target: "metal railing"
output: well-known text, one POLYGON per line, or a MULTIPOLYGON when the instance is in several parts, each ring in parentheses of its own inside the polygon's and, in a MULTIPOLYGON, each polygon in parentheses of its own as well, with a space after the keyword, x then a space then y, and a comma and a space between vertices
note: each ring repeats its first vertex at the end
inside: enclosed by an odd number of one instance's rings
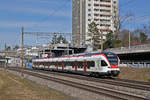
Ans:
POLYGON ((143 52, 150 51, 150 44, 144 44, 146 45, 141 45, 131 46, 130 48, 128 47, 124 47, 114 48, 106 49, 105 51, 119 53, 126 53, 139 52, 143 52))

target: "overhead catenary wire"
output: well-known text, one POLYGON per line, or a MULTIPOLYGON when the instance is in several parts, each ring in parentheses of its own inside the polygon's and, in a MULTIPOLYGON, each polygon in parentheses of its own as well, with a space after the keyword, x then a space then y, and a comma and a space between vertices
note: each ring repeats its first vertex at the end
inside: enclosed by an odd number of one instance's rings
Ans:
MULTIPOLYGON (((32 28, 29 29, 32 29, 36 27, 37 28, 41 23, 44 23, 46 20, 50 19, 50 17, 56 15, 57 13, 59 14, 61 10, 62 11, 62 9, 66 8, 67 5, 68 5, 68 2, 70 2, 70 0, 64 0, 63 3, 61 3, 61 6, 57 7, 57 9, 53 10, 54 11, 47 15, 49 15, 43 18, 42 18, 39 20, 41 22, 40 24, 39 23, 35 23, 32 28)), ((39 32, 39 34, 36 35, 37 36, 38 35, 38 39, 41 39, 41 36, 42 38, 45 38, 46 36, 49 36, 49 40, 52 40, 52 37, 51 37, 52 35, 49 35, 47 34, 48 32, 39 32), (42 35, 41 33, 43 33, 42 35), (45 35, 43 36, 43 35, 45 35), (46 34, 45 34, 46 33, 46 34)), ((34 36, 34 34, 29 34, 34 36)), ((57 31, 57 34, 59 31, 57 31)), ((52 33, 55 33, 55 32, 52 32, 52 33)), ((47 40, 48 40, 48 37, 47 40)), ((49 32, 50 33, 50 32, 49 32)), ((62 32, 61 32, 62 33, 62 32)), ((67 34, 67 33, 66 33, 67 34)))

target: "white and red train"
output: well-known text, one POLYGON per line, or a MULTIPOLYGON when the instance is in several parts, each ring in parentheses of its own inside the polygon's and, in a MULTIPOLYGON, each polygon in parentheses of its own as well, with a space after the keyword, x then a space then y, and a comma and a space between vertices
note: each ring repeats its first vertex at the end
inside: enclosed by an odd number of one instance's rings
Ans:
POLYGON ((54 71, 58 71, 71 72, 83 74, 93 75, 106 76, 112 76, 116 77, 120 73, 119 66, 119 59, 117 55, 111 52, 104 52, 100 53, 90 53, 78 55, 71 56, 57 57, 49 58, 33 59, 32 64, 33 62, 33 69, 44 69, 54 71))

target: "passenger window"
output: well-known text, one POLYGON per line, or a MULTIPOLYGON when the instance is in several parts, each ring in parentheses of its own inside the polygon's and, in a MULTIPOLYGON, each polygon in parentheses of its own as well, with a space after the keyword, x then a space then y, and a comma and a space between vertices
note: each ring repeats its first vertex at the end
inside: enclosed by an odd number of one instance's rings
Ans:
POLYGON ((79 61, 78 64, 78 68, 83 68, 84 64, 83 66, 83 62, 79 61))
POLYGON ((89 68, 91 67, 95 67, 95 62, 93 61, 88 61, 87 64, 87 68, 91 69, 89 68))
POLYGON ((106 62, 103 60, 101 62, 101 66, 108 66, 106 62))

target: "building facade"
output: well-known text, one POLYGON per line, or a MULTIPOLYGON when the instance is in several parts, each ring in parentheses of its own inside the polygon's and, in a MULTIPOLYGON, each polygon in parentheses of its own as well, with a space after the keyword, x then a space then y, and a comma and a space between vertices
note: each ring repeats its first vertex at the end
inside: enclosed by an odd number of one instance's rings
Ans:
POLYGON ((101 37, 100 35, 100 42, 103 38, 104 41, 106 38, 106 34, 108 34, 111 30, 115 35, 116 29, 117 31, 118 17, 118 0, 72 0, 72 41, 74 46, 81 47, 86 45, 84 44, 89 44, 87 40, 90 38, 88 34, 89 32, 89 24, 94 21, 98 26, 97 27, 102 35, 101 37))

